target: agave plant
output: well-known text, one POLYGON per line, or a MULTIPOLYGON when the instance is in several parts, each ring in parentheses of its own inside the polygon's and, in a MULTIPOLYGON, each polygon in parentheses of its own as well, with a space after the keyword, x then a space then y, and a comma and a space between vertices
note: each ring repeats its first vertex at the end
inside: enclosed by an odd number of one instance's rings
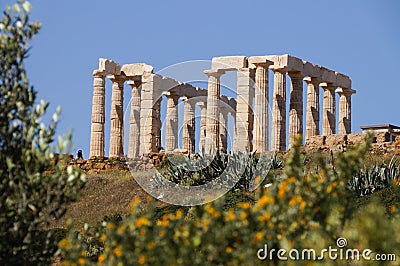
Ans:
POLYGON ((349 180, 348 184, 348 188, 353 191, 359 196, 363 196, 368 195, 380 190, 388 187, 393 184, 399 185, 400 168, 396 165, 396 161, 393 156, 389 164, 378 165, 374 165, 368 170, 361 170, 357 173, 349 180))

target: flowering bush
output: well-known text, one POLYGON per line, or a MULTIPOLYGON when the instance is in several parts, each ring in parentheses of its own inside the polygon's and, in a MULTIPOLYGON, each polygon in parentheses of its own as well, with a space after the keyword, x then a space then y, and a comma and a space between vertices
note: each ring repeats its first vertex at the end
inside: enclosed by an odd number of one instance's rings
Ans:
MULTIPOLYGON (((373 243, 370 227, 366 226, 361 229, 362 237, 357 235, 357 226, 367 214, 373 225, 376 219, 382 219, 371 214, 371 208, 367 213, 357 212, 357 219, 353 218, 355 197, 345 189, 347 179, 368 147, 367 143, 338 157, 335 168, 328 164, 321 158, 318 173, 313 174, 305 173, 303 156, 300 151, 300 139, 298 139, 285 165, 285 175, 281 181, 268 188, 259 190, 255 203, 247 202, 239 202, 234 208, 224 209, 224 198, 202 206, 192 207, 187 211, 178 208, 175 212, 165 214, 153 222, 155 207, 150 205, 144 212, 140 212, 141 199, 134 199, 131 204, 131 214, 118 224, 107 223, 98 236, 100 242, 104 244, 104 253, 98 256, 96 263, 107 265, 250 265, 266 264, 257 257, 257 251, 266 244, 272 249, 312 248, 321 249, 335 244, 338 237, 346 233, 355 244, 361 239, 367 243, 373 243)), ((60 243, 62 256, 66 264, 76 262, 89 264, 94 262, 87 260, 81 240, 82 236, 72 233, 60 243)), ((389 251, 391 241, 399 241, 385 234, 386 248, 378 251, 389 251)), ((275 254, 272 261, 279 263, 275 254)))

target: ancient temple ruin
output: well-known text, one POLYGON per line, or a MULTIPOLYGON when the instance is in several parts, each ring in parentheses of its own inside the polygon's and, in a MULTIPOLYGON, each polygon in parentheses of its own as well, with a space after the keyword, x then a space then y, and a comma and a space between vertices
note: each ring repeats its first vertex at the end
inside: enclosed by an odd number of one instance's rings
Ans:
POLYGON ((165 121, 165 140, 164 147, 166 152, 173 151, 178 148, 178 112, 176 106, 180 98, 184 103, 184 124, 182 138, 182 148, 189 153, 194 153, 196 149, 195 132, 199 130, 198 150, 212 151, 217 149, 227 151, 227 116, 229 112, 234 117, 233 151, 256 151, 262 153, 272 150, 286 150, 292 146, 296 135, 305 133, 305 140, 317 135, 346 134, 351 133, 351 97, 356 91, 351 88, 351 79, 345 75, 286 54, 282 55, 254 56, 250 57, 240 56, 213 57, 211 69, 203 71, 208 77, 208 89, 201 88, 154 73, 153 67, 144 63, 120 65, 116 62, 105 59, 99 59, 99 68, 93 72, 94 80, 90 148, 90 157, 105 156, 105 121, 106 113, 105 100, 106 94, 105 79, 109 78, 112 82, 111 97, 109 157, 124 156, 123 90, 125 81, 132 87, 132 94, 129 119, 129 142, 127 154, 129 158, 157 151, 161 144, 161 128, 160 105, 163 94, 167 100, 167 117, 165 121), (220 79, 228 70, 237 72, 237 98, 231 98, 221 94, 220 79), (196 104, 201 108, 201 117, 200 128, 195 128, 194 116, 196 104), (270 71, 273 75, 273 99, 268 98, 270 71), (338 120, 336 114, 336 94, 339 96, 338 120), (304 92, 307 96, 305 115, 303 111, 304 107, 303 98, 304 92), (286 95, 287 75, 290 85, 290 94, 286 95), (319 101, 321 88, 323 93, 323 104, 319 101), (302 119, 306 116, 305 131, 302 119), (270 115, 268 105, 273 108, 270 115), (303 91, 303 81, 307 89, 303 91), (322 131, 320 127, 320 119, 322 119, 322 131), (286 123, 287 117, 289 122, 287 130, 286 123))

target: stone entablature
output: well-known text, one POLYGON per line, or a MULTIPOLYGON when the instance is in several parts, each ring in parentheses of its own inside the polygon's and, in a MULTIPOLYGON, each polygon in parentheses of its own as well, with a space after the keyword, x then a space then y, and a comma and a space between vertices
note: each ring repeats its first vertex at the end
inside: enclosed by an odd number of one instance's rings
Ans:
POLYGON ((98 69, 93 72, 94 76, 90 157, 104 156, 105 90, 105 81, 106 75, 112 82, 110 120, 111 118, 109 157, 123 156, 123 91, 126 80, 132 88, 128 157, 132 158, 144 154, 157 151, 161 144, 161 132, 160 105, 163 94, 167 100, 167 109, 165 146, 166 152, 178 149, 178 120, 177 103, 180 98, 184 103, 183 149, 190 153, 195 153, 195 135, 196 130, 194 120, 195 104, 201 108, 199 151, 211 152, 216 149, 227 152, 227 126, 229 113, 234 117, 233 151, 256 151, 261 153, 271 150, 286 150, 288 140, 289 149, 293 143, 295 135, 305 133, 305 140, 318 135, 347 134, 351 133, 351 95, 357 92, 351 88, 351 79, 347 76, 289 55, 268 55, 266 56, 232 56, 216 57, 212 59, 211 69, 203 72, 208 76, 208 89, 199 88, 155 73, 153 67, 142 63, 121 65, 111 60, 100 59, 98 69), (237 71, 236 100, 220 94, 220 78, 228 71, 237 71), (269 99, 269 72, 273 72, 273 99, 269 99), (339 105, 338 124, 336 120, 336 94, 339 94, 339 105), (288 139, 286 135, 287 102, 289 102, 288 114, 289 118, 288 139), (304 85, 306 85, 307 101, 303 104, 304 85), (321 87, 323 91, 323 103, 318 102, 321 87), (289 95, 287 95, 286 81, 288 76, 290 85, 289 95), (272 106, 272 124, 269 120, 269 106, 272 106), (306 122, 305 128, 302 121, 305 114, 306 122), (272 134, 270 139, 269 134, 270 126, 272 134), (322 131, 319 127, 322 119, 322 131))

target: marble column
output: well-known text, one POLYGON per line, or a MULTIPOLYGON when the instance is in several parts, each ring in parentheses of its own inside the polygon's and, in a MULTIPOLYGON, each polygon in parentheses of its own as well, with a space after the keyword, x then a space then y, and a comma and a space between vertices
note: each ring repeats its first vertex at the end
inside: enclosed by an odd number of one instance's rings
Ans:
POLYGON ((160 107, 161 109, 161 104, 162 98, 160 98, 156 100, 154 107, 154 122, 153 133, 155 137, 155 141, 154 146, 155 144, 155 150, 153 148, 153 151, 158 151, 161 147, 161 129, 162 125, 161 118, 161 112, 160 107))
POLYGON ((130 85, 132 89, 131 103, 130 120, 129 137, 128 158, 134 158, 139 156, 140 136, 140 114, 141 92, 141 87, 140 89, 141 81, 128 81, 128 85, 130 85))
POLYGON ((228 111, 224 106, 220 106, 220 118, 219 123, 220 121, 219 138, 220 145, 219 148, 220 152, 227 153, 227 142, 228 134, 227 136, 228 130, 227 131, 228 123, 228 111))
POLYGON ((141 95, 140 125, 141 126, 140 137, 140 148, 139 155, 144 155, 157 150, 156 139, 156 131, 155 129, 158 118, 157 117, 155 103, 157 99, 156 98, 160 93, 161 95, 160 89, 162 85, 162 77, 156 74, 152 74, 147 77, 142 76, 141 95))
POLYGON ((319 135, 320 133, 319 127, 320 117, 319 91, 320 80, 314 77, 307 77, 303 79, 307 84, 307 97, 306 120, 306 140, 313 136, 319 135))
POLYGON ((335 94, 336 86, 334 86, 330 83, 322 83, 319 85, 323 88, 324 92, 323 112, 322 131, 322 135, 326 136, 328 135, 335 134, 336 132, 336 103, 335 94))
POLYGON ((273 69, 274 73, 274 80, 273 103, 273 113, 272 117, 273 121, 272 134, 272 149, 277 151, 286 150, 286 74, 285 70, 281 69, 273 69))
POLYGON ((167 107, 166 122, 165 126, 166 130, 165 137, 165 151, 172 151, 178 148, 178 102, 179 96, 171 92, 170 92, 165 93, 165 94, 167 98, 167 107))
POLYGON ((272 64, 272 62, 267 63, 255 63, 256 67, 256 72, 255 76, 256 82, 255 95, 254 118, 254 142, 253 149, 259 153, 264 153, 268 151, 268 147, 269 139, 268 137, 269 133, 269 99, 268 76, 268 66, 272 64))
POLYGON ((205 151, 206 132, 207 128, 207 103, 205 102, 199 102, 198 105, 200 107, 201 111, 200 131, 199 138, 199 152, 203 152, 204 149, 205 151))
POLYGON ((355 93, 355 91, 351 89, 342 88, 338 88, 336 91, 339 95, 340 96, 339 105, 339 117, 338 130, 338 134, 350 134, 351 132, 351 95, 355 93))
POLYGON ((184 118, 182 140, 182 147, 183 149, 188 151, 189 155, 195 153, 195 102, 185 97, 183 97, 181 98, 184 103, 184 118))
POLYGON ((254 150, 252 149, 253 133, 252 134, 253 127, 253 112, 252 107, 254 95, 254 89, 255 69, 247 68, 239 68, 237 74, 237 98, 236 121, 236 133, 234 145, 234 150, 244 152, 254 150))
POLYGON ((105 112, 105 79, 106 73, 98 70, 94 70, 93 75, 94 79, 93 84, 93 90, 92 111, 91 128, 90 151, 90 157, 104 157, 104 134, 105 112))
POLYGON ((207 105, 207 126, 205 148, 206 153, 212 154, 219 149, 219 112, 220 90, 220 76, 225 72, 220 70, 207 70, 203 72, 208 75, 208 82, 207 105))
POLYGON ((110 117, 111 121, 110 130, 110 138, 109 157, 115 157, 124 156, 123 143, 123 89, 125 77, 120 75, 114 75, 109 78, 112 82, 112 97, 110 117))
POLYGON ((290 92, 289 115, 289 149, 293 146, 295 139, 295 135, 299 135, 303 136, 303 75, 299 72, 292 72, 292 71, 288 73, 290 80, 290 92))

